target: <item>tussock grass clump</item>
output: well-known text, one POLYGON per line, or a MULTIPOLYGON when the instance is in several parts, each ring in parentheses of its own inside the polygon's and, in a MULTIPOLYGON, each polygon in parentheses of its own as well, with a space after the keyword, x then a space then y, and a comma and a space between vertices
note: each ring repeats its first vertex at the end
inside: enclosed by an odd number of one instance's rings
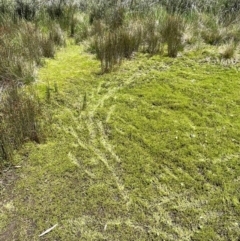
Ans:
POLYGON ((115 65, 120 64, 123 58, 130 58, 133 52, 138 50, 142 40, 141 38, 142 34, 140 28, 136 27, 135 29, 127 29, 121 28, 112 32, 113 31, 105 31, 103 34, 94 36, 93 48, 95 49, 97 57, 101 62, 101 66, 102 72, 108 72, 112 70, 115 65))
POLYGON ((39 144, 42 138, 41 130, 38 119, 41 112, 41 108, 37 96, 33 91, 29 92, 25 92, 18 87, 16 83, 11 83, 1 96, 0 119, 0 167, 3 163, 3 160, 10 161, 12 157, 13 150, 18 149, 24 142, 29 141, 33 141, 39 144))
POLYGON ((162 43, 162 39, 159 22, 154 17, 150 17, 146 19, 143 25, 143 51, 151 54, 155 54, 159 52, 160 51, 160 47, 162 43))
POLYGON ((122 53, 123 58, 131 58, 131 57, 133 53, 134 52, 138 51, 143 40, 143 30, 141 26, 133 23, 133 24, 128 27, 129 28, 121 28, 119 31, 120 38, 119 45, 119 49, 122 53))
POLYGON ((39 56, 40 52, 36 45, 33 48, 33 41, 36 36, 31 34, 32 32, 25 31, 28 26, 21 25, 21 27, 18 31, 15 26, 7 23, 7 24, 1 27, 4 34, 0 38, 0 80, 4 80, 11 79, 15 80, 18 79, 24 82, 31 82, 34 77, 34 68, 35 62, 39 62, 39 56))
POLYGON ((224 47, 223 51, 221 51, 220 56, 221 54, 221 58, 225 59, 229 59, 233 58, 236 52, 237 46, 234 42, 232 42, 228 44, 224 47))
POLYGON ((26 83, 32 82, 35 77, 35 71, 37 66, 42 65, 43 61, 43 57, 52 58, 54 57, 56 49, 55 45, 61 46, 65 46, 65 37, 63 32, 58 24, 53 24, 50 28, 46 33, 41 31, 37 25, 33 23, 24 21, 20 21, 15 24, 11 20, 7 18, 6 21, 0 24, 0 34, 1 32, 0 41, 0 80, 8 80, 6 79, 17 80, 26 83))
POLYGON ((215 45, 221 42, 222 38, 222 36, 220 30, 216 28, 210 29, 205 29, 201 31, 201 36, 205 42, 206 43, 211 45, 215 45))
POLYGON ((42 52, 43 57, 49 58, 53 58, 55 54, 55 48, 54 41, 50 38, 52 37, 44 36, 43 36, 41 40, 41 44, 42 52))
POLYGON ((200 34, 205 43, 212 45, 216 45, 222 42, 223 40, 224 35, 222 33, 222 28, 220 20, 218 17, 211 14, 202 14, 199 17, 200 24, 199 25, 200 30, 200 34))
POLYGON ((88 20, 88 16, 86 15, 84 15, 80 17, 82 18, 76 18, 76 26, 74 35, 75 43, 77 43, 77 44, 87 39, 91 34, 90 28, 88 20))
POLYGON ((212 14, 200 14, 199 17, 198 31, 200 32, 200 36, 204 41, 206 43, 212 45, 220 45, 229 41, 234 41, 232 42, 238 43, 240 40, 239 27, 239 18, 235 18, 234 21, 229 22, 229 21, 222 19, 221 16, 217 16, 212 14))
POLYGON ((94 21, 92 25, 91 24, 90 36, 94 36, 97 35, 101 36, 102 35, 108 30, 106 24, 102 21, 94 21))
POLYGON ((171 57, 177 57, 178 51, 183 47, 182 42, 183 35, 185 27, 185 25, 183 19, 178 15, 168 15, 163 26, 162 33, 163 41, 167 43, 168 49, 168 56, 171 57))
POLYGON ((59 24, 57 23, 56 23, 52 25, 50 29, 49 35, 49 39, 51 39, 54 43, 55 45, 60 46, 64 46, 66 45, 66 41, 63 30, 61 28, 59 24))
POLYGON ((115 33, 110 32, 106 32, 103 36, 96 36, 94 40, 94 43, 97 57, 101 62, 101 66, 102 72, 106 72, 110 71, 113 67, 114 65, 119 64, 122 58, 120 50, 116 47, 120 44, 119 43, 118 33, 114 32, 115 33))

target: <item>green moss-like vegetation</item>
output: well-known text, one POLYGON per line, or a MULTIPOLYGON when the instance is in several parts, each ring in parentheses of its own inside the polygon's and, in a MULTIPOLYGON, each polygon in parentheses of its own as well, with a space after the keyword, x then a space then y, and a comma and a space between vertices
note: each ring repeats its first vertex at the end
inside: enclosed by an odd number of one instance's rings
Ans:
POLYGON ((22 167, 17 170, 19 177, 12 191, 13 195, 12 202, 7 202, 7 192, 2 192, 5 207, 0 213, 0 239, 9 240, 134 240, 237 240, 240 232, 240 196, 239 183, 240 167, 239 163, 240 153, 240 126, 239 73, 236 67, 225 67, 217 63, 204 62, 202 52, 189 53, 175 59, 165 57, 137 54, 132 61, 125 61, 119 69, 112 73, 101 75, 99 62, 91 55, 85 53, 82 46, 69 45, 66 49, 61 50, 54 60, 47 60, 46 65, 39 71, 37 87, 41 98, 45 102, 48 138, 43 144, 27 144, 15 157, 15 164, 22 167), (59 225, 40 239, 38 235, 55 224, 59 225))

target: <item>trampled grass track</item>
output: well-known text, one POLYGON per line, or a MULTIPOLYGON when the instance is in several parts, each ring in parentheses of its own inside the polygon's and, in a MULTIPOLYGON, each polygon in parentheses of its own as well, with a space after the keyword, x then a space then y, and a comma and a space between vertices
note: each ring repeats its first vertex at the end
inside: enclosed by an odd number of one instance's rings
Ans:
POLYGON ((139 56, 135 59, 127 62, 114 73, 98 75, 99 65, 93 57, 85 53, 81 47, 69 45, 67 49, 61 51, 55 60, 51 60, 39 73, 39 92, 44 93, 46 84, 52 85, 57 84, 60 93, 52 93, 51 103, 47 105, 52 115, 50 123, 53 134, 46 143, 36 146, 29 144, 20 154, 16 155, 16 163, 23 165, 19 172, 19 179, 12 189, 15 197, 11 203, 12 207, 1 213, 10 217, 9 223, 16 223, 15 228, 10 235, 6 235, 10 224, 6 226, 2 235, 7 240, 37 240, 40 233, 55 224, 60 224, 50 233, 45 235, 41 240, 183 240, 238 240, 240 229, 239 217, 240 213, 239 178, 240 170, 239 157, 239 86, 238 73, 234 69, 208 64, 199 64, 187 58, 173 60, 168 58, 139 56), (224 78, 229 78, 229 84, 224 78), (226 98, 226 103, 221 101, 226 98))

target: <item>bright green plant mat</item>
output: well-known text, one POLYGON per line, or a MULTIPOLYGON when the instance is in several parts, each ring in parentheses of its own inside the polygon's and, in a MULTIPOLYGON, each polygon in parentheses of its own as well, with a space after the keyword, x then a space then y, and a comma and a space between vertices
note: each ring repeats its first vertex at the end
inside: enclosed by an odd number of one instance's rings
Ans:
POLYGON ((4 204, 1 214, 4 233, 14 225, 16 226, 5 240, 39 240, 38 235, 58 223, 56 228, 42 237, 42 240, 171 240, 238 240, 240 229, 239 225, 240 209, 240 159, 240 94, 239 72, 236 67, 224 67, 217 64, 207 64, 199 54, 192 60, 185 56, 173 59, 167 57, 139 55, 132 60, 126 62, 116 71, 110 74, 99 75, 100 66, 93 56, 86 54, 82 47, 70 45, 59 53, 55 60, 49 60, 44 68, 40 69, 38 85, 40 96, 46 98, 46 86, 48 86, 46 108, 51 114, 47 118, 51 130, 49 139, 43 144, 38 145, 28 144, 16 157, 16 164, 21 166, 12 201, 4 204), (6 226, 6 215, 10 218, 6 226))

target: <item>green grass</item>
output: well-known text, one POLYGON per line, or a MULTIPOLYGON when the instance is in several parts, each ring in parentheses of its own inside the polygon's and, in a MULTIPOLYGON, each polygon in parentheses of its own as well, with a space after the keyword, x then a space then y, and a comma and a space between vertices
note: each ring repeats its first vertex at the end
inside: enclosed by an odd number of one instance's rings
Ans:
POLYGON ((223 66, 217 63, 208 63, 201 51, 184 54, 176 59, 138 54, 130 61, 125 61, 119 69, 112 73, 101 75, 99 62, 92 55, 86 54, 81 46, 70 45, 65 49, 61 50, 54 60, 47 60, 47 64, 39 71, 37 88, 42 99, 46 98, 46 85, 51 90, 45 105, 49 139, 43 145, 28 144, 15 155, 15 164, 22 167, 16 170, 18 178, 12 185, 1 192, 0 227, 0 239, 9 240, 130 240, 238 240, 240 229, 239 217, 240 213, 240 167, 239 163, 240 153, 240 106, 239 91, 240 87, 238 66, 223 66), (58 226, 51 232, 39 239, 38 235, 58 222, 58 226))

